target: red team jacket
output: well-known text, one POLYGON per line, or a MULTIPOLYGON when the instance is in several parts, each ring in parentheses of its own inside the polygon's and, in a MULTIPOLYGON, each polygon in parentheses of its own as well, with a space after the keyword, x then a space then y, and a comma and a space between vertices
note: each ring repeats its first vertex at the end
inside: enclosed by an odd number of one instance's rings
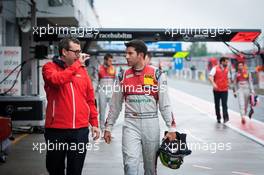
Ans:
POLYGON ((85 68, 81 64, 78 60, 71 65, 72 66, 66 67, 62 66, 54 62, 50 62, 45 64, 42 71, 45 84, 44 88, 46 92, 48 102, 46 112, 46 118, 45 127, 48 128, 71 129, 87 127, 90 125, 98 127, 98 121, 97 117, 98 113, 95 105, 95 101, 93 87, 90 79, 85 68))

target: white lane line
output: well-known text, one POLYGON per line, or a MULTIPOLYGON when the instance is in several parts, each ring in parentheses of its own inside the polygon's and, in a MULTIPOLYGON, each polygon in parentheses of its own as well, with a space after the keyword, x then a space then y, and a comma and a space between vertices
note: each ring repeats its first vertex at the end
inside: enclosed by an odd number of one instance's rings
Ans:
MULTIPOLYGON (((239 116, 240 118, 240 113, 237 112, 232 110, 228 110, 229 113, 234 115, 235 116, 239 116)), ((260 121, 253 118, 250 119, 250 120, 264 126, 264 123, 260 121)), ((253 115, 253 117, 254 117, 254 116, 253 115)))
MULTIPOLYGON (((177 94, 181 96, 186 96, 186 98, 192 99, 192 101, 195 101, 199 103, 200 104, 204 103, 208 104, 208 108, 214 108, 214 104, 205 100, 196 97, 181 91, 171 88, 169 88, 170 93, 171 92, 173 91, 173 93, 172 94, 177 96, 177 94)), ((264 145, 264 141, 251 134, 248 133, 240 129, 235 127, 230 124, 224 124, 239 133, 258 143, 262 145, 264 145)), ((189 102, 182 100, 177 99, 179 98, 173 98, 175 99, 181 103, 187 105, 200 112, 208 116, 212 119, 214 118, 208 113, 209 112, 203 110, 191 103, 191 101, 188 101, 189 102)), ((236 117, 240 117, 238 112, 232 111, 233 110, 228 110, 231 115, 236 117)), ((251 122, 255 122, 260 124, 264 126, 264 123, 253 119, 251 119, 251 122)))
POLYGON ((193 167, 202 169, 213 170, 211 169, 213 168, 204 166, 196 165, 192 165, 193 167))
MULTIPOLYGON (((192 99, 192 101, 200 101, 202 103, 207 103, 208 107, 214 106, 215 105, 207 101, 205 101, 202 99, 200 99, 196 97, 185 93, 181 91, 176 90, 172 88, 170 88, 169 91, 174 91, 173 95, 182 94, 180 95, 186 96, 192 99)), ((183 104, 187 105, 193 108, 203 114, 205 114, 211 117, 211 115, 197 107, 193 104, 192 105, 191 101, 185 101, 180 99, 176 97, 177 98, 173 98, 183 104)))
POLYGON ((243 172, 233 171, 232 170, 232 174, 245 175, 254 175, 252 174, 243 172))
POLYGON ((264 141, 258 138, 253 135, 246 132, 235 127, 230 124, 226 123, 228 124, 225 124, 225 125, 234 130, 238 132, 239 133, 240 133, 245 136, 248 137, 248 138, 253 140, 264 146, 264 141))
MULTIPOLYGON (((185 96, 194 100, 199 101, 199 103, 203 103, 209 105, 208 107, 211 106, 214 108, 214 103, 207 101, 203 99, 189 94, 179 90, 177 90, 174 88, 169 87, 169 91, 174 91, 173 95, 174 94, 175 95, 176 94, 180 94, 185 96)), ((235 116, 240 118, 240 113, 232 110, 228 109, 228 112, 234 114, 234 116, 235 116)), ((259 124, 264 126, 264 122, 262 122, 253 118, 250 120, 253 121, 259 124)), ((190 103, 190 102, 188 103, 183 103, 186 104, 194 106, 190 103)), ((201 112, 204 113, 208 113, 203 111, 201 112)), ((198 111, 202 111, 201 110, 198 109, 198 111)), ((198 108, 193 107, 196 109, 198 108)), ((177 99, 179 98, 174 98, 177 99)))
POLYGON ((199 138, 192 134, 190 130, 185 129, 184 131, 185 133, 193 138, 198 141, 204 143, 205 143, 207 142, 199 138))

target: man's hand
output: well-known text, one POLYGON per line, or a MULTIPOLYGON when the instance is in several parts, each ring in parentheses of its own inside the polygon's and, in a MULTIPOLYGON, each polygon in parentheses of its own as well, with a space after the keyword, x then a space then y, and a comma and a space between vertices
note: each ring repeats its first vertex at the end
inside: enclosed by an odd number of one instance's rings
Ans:
POLYGON ((111 132, 109 131, 105 131, 104 134, 104 139, 107 144, 110 144, 111 140, 111 132))
POLYGON ((215 84, 217 83, 212 83, 214 89, 217 89, 219 87, 215 84))
POLYGON ((86 60, 90 59, 90 55, 85 53, 81 53, 79 59, 80 63, 84 66, 86 66, 85 63, 86 60))
POLYGON ((100 135, 100 131, 99 131, 98 127, 92 127, 92 134, 93 140, 95 140, 99 139, 100 135))
POLYGON ((237 96, 237 92, 235 91, 233 91, 233 94, 236 99, 237 96))
POLYGON ((169 132, 165 135, 164 139, 167 139, 168 137, 169 141, 177 140, 176 139, 176 132, 169 132))

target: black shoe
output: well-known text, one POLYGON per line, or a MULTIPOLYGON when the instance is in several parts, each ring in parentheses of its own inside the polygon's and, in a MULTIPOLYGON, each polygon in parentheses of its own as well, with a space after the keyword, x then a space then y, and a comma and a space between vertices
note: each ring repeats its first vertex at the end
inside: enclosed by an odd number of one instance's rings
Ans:
POLYGON ((221 123, 221 120, 219 119, 217 119, 217 123, 221 123))
POLYGON ((229 121, 228 117, 227 119, 224 119, 224 123, 228 122, 229 121))

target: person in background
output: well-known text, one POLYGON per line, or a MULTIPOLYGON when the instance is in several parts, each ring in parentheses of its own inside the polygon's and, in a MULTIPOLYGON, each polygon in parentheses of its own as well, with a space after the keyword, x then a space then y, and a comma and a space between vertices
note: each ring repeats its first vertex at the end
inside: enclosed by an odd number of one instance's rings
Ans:
MULTIPOLYGON (((244 62, 238 62, 237 65, 237 70, 234 76, 235 94, 235 95, 237 94, 240 111, 242 125, 246 123, 246 117, 250 101, 250 96, 251 94, 255 94, 253 86, 252 78, 250 73, 247 69, 244 62)), ((251 118, 252 113, 249 113, 249 118, 251 118)))
POLYGON ((218 123, 221 123, 220 103, 220 101, 222 102, 222 106, 224 123, 228 122, 229 120, 228 108, 227 104, 228 98, 228 91, 230 79, 231 78, 230 75, 228 68, 229 59, 226 57, 221 57, 219 61, 221 63, 212 68, 209 74, 209 79, 213 87, 214 100, 215 104, 215 111, 218 123))
POLYGON ((149 52, 147 52, 145 59, 145 64, 148 65, 152 65, 151 61, 152 57, 151 53, 149 52))
POLYGON ((116 71, 114 66, 112 65, 113 57, 111 54, 106 54, 104 57, 104 61, 102 65, 99 66, 98 73, 98 85, 97 90, 99 99, 99 111, 100 115, 99 116, 100 122, 100 126, 102 133, 104 130, 105 116, 107 105, 108 105, 111 98, 112 97, 113 89, 114 82, 116 78, 116 71))

